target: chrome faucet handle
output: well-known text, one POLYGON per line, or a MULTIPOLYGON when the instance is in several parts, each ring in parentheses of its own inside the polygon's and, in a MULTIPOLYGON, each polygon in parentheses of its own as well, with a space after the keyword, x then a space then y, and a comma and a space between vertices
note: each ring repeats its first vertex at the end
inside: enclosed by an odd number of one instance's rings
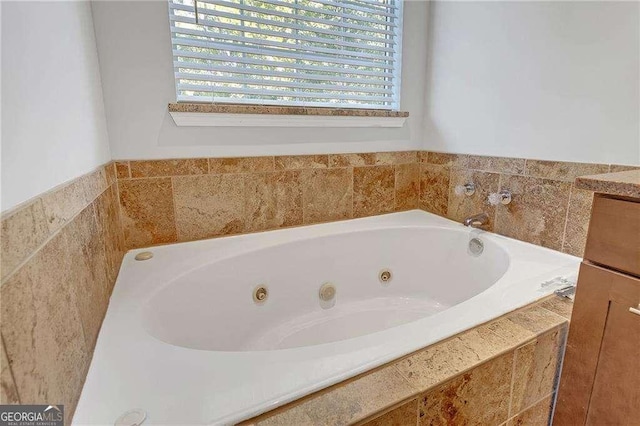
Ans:
POLYGON ((509 204, 512 200, 512 193, 508 190, 502 190, 496 193, 492 193, 488 196, 488 200, 489 204, 494 206, 500 204, 505 205, 509 204))
POLYGON ((476 188, 475 183, 471 182, 463 185, 457 185, 455 188, 455 194, 457 195, 461 195, 472 196, 475 192, 476 188))

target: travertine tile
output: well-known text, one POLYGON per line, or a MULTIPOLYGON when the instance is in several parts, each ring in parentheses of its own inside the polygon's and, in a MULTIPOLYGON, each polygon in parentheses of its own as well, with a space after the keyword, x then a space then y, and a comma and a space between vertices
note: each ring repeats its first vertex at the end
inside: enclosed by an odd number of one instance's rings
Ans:
POLYGON ((125 250, 123 230, 119 216, 117 191, 114 185, 109 190, 105 191, 94 203, 98 231, 101 241, 105 248, 106 264, 106 270, 108 282, 108 289, 107 294, 111 293, 112 288, 115 283, 125 250))
POLYGON ((63 403, 70 417, 76 404, 88 366, 89 354, 86 348, 80 317, 76 307, 76 288, 70 272, 74 259, 68 255, 65 236, 60 232, 0 288, 2 301, 0 325, 7 355, 10 361, 16 386, 22 403, 27 404, 50 402, 63 403))
POLYGON ((4 345, 0 338, 0 348, 1 352, 0 365, 0 404, 18 404, 19 402, 18 394, 5 350, 4 345))
POLYGON ((490 231, 494 229, 494 220, 496 208, 488 203, 488 198, 490 194, 499 191, 499 186, 500 174, 463 169, 452 169, 450 176, 448 203, 448 212, 447 216, 451 219, 459 222, 463 221, 466 217, 484 212, 488 214, 489 218, 488 223, 481 228, 490 231), (456 195, 456 187, 469 183, 474 183, 476 188, 475 192, 471 197, 464 194, 456 195))
POLYGON ((541 334, 567 323, 565 318, 538 305, 533 306, 510 314, 487 325, 495 333, 513 342, 523 342, 532 339, 541 334))
POLYGON ((400 151, 398 152, 384 152, 376 153, 376 157, 375 162, 376 165, 389 165, 396 164, 417 163, 417 151, 400 151))
POLYGON ((509 394, 510 390, 513 361, 513 351, 491 360, 425 393, 419 401, 419 425, 460 425, 467 424, 490 425, 497 425, 507 420, 509 394))
POLYGON ((106 186, 109 187, 117 181, 117 175, 116 166, 114 162, 110 162, 104 166, 104 171, 106 179, 106 186))
POLYGON ((374 419, 364 423, 360 426, 415 426, 417 423, 417 418, 418 400, 414 399, 374 419))
POLYGON ((593 193, 590 191, 579 189, 572 185, 570 196, 562 249, 563 252, 580 257, 584 254, 593 199, 593 193))
POLYGON ((107 189, 107 181, 106 172, 104 167, 101 167, 96 170, 77 179, 79 180, 84 192, 84 202, 79 210, 83 209, 88 205, 103 192, 107 189))
POLYGON ((429 212, 443 216, 447 216, 449 196, 449 185, 450 177, 449 168, 444 166, 436 165, 425 163, 420 163, 420 207, 429 212))
POLYGON ((255 425, 346 425, 361 421, 377 412, 392 406, 398 402, 411 396, 414 392, 413 388, 391 367, 387 367, 372 373, 362 376, 356 380, 332 388, 328 391, 294 406, 290 409, 263 419, 256 419, 255 425))
POLYGON ((2 218, 0 240, 0 266, 2 279, 9 275, 15 268, 37 249, 49 236, 49 230, 41 200, 37 199, 26 206, 20 208, 10 215, 2 218))
POLYGON ((319 168, 327 168, 329 165, 329 155, 298 155, 296 156, 279 156, 275 157, 275 166, 276 170, 306 169, 319 168))
POLYGON ((269 172, 275 170, 275 161, 273 156, 265 156, 263 157, 246 157, 224 158, 209 158, 209 173, 215 174, 224 173, 239 173, 262 172, 269 172))
POLYGON ((392 165, 376 166, 354 167, 353 171, 353 213, 354 217, 361 217, 390 212, 394 210, 395 204, 395 173, 393 164, 392 165))
POLYGON ((407 164, 399 164, 395 166, 395 209, 396 211, 413 209, 418 208, 418 203, 420 191, 420 165, 416 163, 409 163, 407 164))
POLYGON ((419 390, 425 390, 454 376, 463 370, 474 364, 477 360, 477 356, 468 352, 456 339, 438 344, 418 352, 394 364, 395 367, 404 378, 415 388, 419 390))
POLYGON ((536 160, 526 159, 525 174, 535 177, 572 182, 577 176, 607 173, 609 170, 609 166, 605 164, 579 163, 552 161, 536 160))
POLYGON ((468 158, 466 167, 470 169, 500 173, 519 174, 523 174, 525 167, 525 159, 517 158, 497 157, 470 155, 468 158))
POLYGON ((351 154, 329 154, 329 167, 342 167, 357 166, 374 165, 376 162, 376 153, 355 153, 351 154))
POLYGON ((110 288, 106 254, 106 248, 101 237, 95 213, 94 203, 83 210, 66 226, 62 229, 61 234, 64 238, 64 246, 60 247, 63 251, 59 255, 69 258, 68 284, 74 287, 75 301, 81 322, 87 350, 92 352, 107 307, 110 294, 110 288))
POLYGON ((282 115, 303 115, 326 116, 349 116, 372 117, 408 117, 410 112, 404 111, 378 110, 372 109, 337 108, 315 107, 284 106, 262 105, 232 104, 192 103, 179 102, 181 103, 169 103, 168 110, 172 112, 190 112, 213 113, 267 114, 282 115))
POLYGON ((634 198, 640 198, 640 168, 636 169, 612 173, 607 173, 603 175, 599 175, 583 176, 576 179, 574 186, 578 188, 609 195, 634 198))
POLYGON ((500 186, 511 191, 512 195, 512 202, 505 206, 499 205, 496 210, 495 232, 510 237, 557 250, 562 250, 562 240, 571 184, 567 182, 523 176, 502 175, 500 186))
POLYGON ((176 214, 176 226, 179 241, 186 241, 242 232, 245 228, 244 201, 245 203, 244 176, 236 174, 219 174, 213 175, 175 177, 173 183, 176 214))
POLYGON ((125 244, 128 249, 156 244, 175 242, 177 239, 171 178, 152 178, 146 179, 122 180, 118 181, 121 210, 121 216, 124 233, 125 244))
POLYGON ((636 170, 640 169, 640 166, 624 165, 616 165, 612 164, 611 166, 610 164, 610 168, 609 172, 614 173, 619 172, 632 170, 636 170))
POLYGON ((187 175, 193 175, 206 174, 208 171, 208 163, 207 159, 200 158, 198 159, 187 159, 159 160, 129 161, 131 178, 152 177, 163 177, 187 175))
POLYGON ((515 353, 513 385, 510 407, 510 415, 515 415, 554 391, 559 371, 560 361, 560 350, 564 337, 564 330, 557 329, 540 336, 534 341, 517 349, 515 353))
POLYGON ((550 425, 551 418, 551 410, 553 402, 553 395, 549 395, 531 407, 512 418, 507 422, 506 426, 546 426, 550 425))
POLYGON ((434 152, 428 152, 427 157, 427 161, 428 163, 446 166, 452 168, 466 168, 468 161, 468 156, 461 154, 454 154, 434 152))
POLYGON ((301 176, 303 188, 303 206, 304 224, 326 221, 348 219, 353 216, 353 211, 352 207, 353 199, 353 189, 352 168, 333 168, 331 169, 311 169, 303 170, 301 176))
POLYGON ((61 187, 42 195, 41 199, 50 233, 54 232, 71 219, 88 204, 86 186, 86 181, 81 178, 77 178, 61 187))
POLYGON ((245 199, 246 231, 255 231, 289 226, 302 225, 302 187, 300 179, 300 171, 292 170, 279 172, 261 173, 253 173, 245 175, 245 199))
POLYGON ((131 177, 130 172, 129 162, 127 161, 116 161, 115 163, 117 178, 120 179, 130 178, 131 177))
POLYGON ((513 341, 492 332, 491 328, 485 325, 469 331, 444 342, 438 343, 414 354, 394 364, 397 369, 416 389, 423 391, 437 384, 449 379, 462 372, 478 365, 512 347, 513 341))
POLYGON ((544 308, 548 310, 565 318, 570 320, 573 307, 573 301, 567 298, 554 295, 548 298, 540 304, 540 307, 544 308))
POLYGON ((498 355, 503 352, 514 348, 514 341, 507 338, 502 335, 495 332, 496 328, 492 327, 493 323, 488 323, 476 327, 459 335, 456 337, 468 352, 476 355, 477 362, 481 362, 498 355))

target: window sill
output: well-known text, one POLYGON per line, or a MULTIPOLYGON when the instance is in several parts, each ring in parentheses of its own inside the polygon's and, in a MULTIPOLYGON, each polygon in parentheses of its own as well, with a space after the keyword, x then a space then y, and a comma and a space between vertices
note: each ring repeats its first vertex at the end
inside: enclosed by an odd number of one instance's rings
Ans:
POLYGON ((340 109, 309 107, 288 107, 257 105, 217 104, 172 103, 167 106, 176 126, 252 127, 386 127, 395 128, 402 127, 408 116, 409 112, 365 109, 340 109))

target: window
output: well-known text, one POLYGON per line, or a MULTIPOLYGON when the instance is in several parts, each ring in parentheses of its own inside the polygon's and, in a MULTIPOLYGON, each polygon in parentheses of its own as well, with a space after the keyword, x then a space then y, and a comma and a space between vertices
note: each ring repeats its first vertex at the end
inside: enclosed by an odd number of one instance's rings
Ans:
POLYGON ((347 108, 365 108, 395 110, 399 109, 402 14, 402 0, 196 0, 169 0, 171 29, 177 98, 179 102, 204 102, 347 108))

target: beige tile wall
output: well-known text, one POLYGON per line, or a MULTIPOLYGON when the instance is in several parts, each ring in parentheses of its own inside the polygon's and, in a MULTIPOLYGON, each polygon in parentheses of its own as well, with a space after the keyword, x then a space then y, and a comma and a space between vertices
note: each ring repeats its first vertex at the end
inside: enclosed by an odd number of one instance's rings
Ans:
POLYGON ((0 244, 1 248, 0 329, 2 347, 0 393, 1 403, 53 403, 65 405, 66 423, 69 423, 77 403, 112 289, 124 254, 124 243, 119 211, 115 165, 111 163, 46 193, 3 215, 1 223, 0 244))
POLYGON ((604 173, 632 169, 638 167, 603 164, 577 163, 512 158, 490 157, 457 154, 447 154, 423 151, 419 153, 420 169, 420 208, 427 211, 459 221, 467 216, 484 211, 489 213, 490 221, 486 229, 506 236, 582 257, 583 254, 593 196, 591 192, 575 188, 573 182, 576 176, 604 173), (490 206, 487 201, 487 195, 501 189, 509 189, 513 195, 511 205, 490 206), (476 183, 477 191, 472 197, 455 194, 455 187, 470 182, 476 183))
POLYGON ((243 426, 282 426, 294 424, 298 426, 352 424, 371 426, 378 425, 458 425, 474 424, 490 426, 511 425, 548 425, 559 375, 560 361, 572 305, 564 299, 553 296, 541 302, 465 332, 416 352, 377 369, 331 387, 242 423, 243 426))
POLYGON ((583 254, 593 193, 573 187, 575 176, 630 169, 634 167, 616 165, 560 162, 523 159, 409 151, 405 152, 195 159, 140 161, 121 161, 116 163, 126 247, 132 248, 353 218, 419 208, 458 221, 482 211, 489 213, 490 220, 486 229, 504 235, 578 256, 583 254), (513 194, 513 202, 507 206, 490 206, 487 201, 488 194, 509 188, 513 194), (473 181, 478 189, 472 197, 455 195, 455 187, 473 181))
POLYGON ((206 238, 359 217, 417 208, 419 191, 419 171, 417 151, 404 152, 326 155, 225 158, 116 162, 123 225, 127 248, 206 238))

